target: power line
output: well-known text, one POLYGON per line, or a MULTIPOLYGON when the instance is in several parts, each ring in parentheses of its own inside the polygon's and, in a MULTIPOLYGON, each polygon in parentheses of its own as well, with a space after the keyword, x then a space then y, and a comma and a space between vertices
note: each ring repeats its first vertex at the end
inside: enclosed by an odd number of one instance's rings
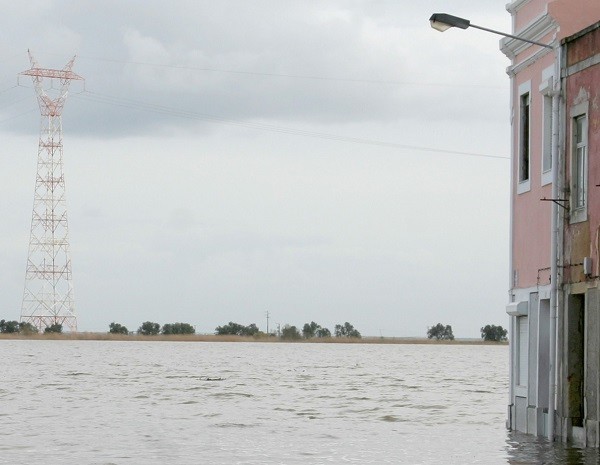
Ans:
POLYGON ((10 101, 2 105, 0 105, 0 110, 7 108, 16 104, 22 102, 26 100, 30 100, 30 97, 26 96, 28 97, 23 97, 19 99, 12 101, 10 101))
MULTIPOLYGON (((320 132, 249 121, 236 120, 222 117, 169 107, 162 105, 139 101, 127 98, 108 95, 86 90, 81 93, 72 95, 74 97, 93 102, 114 106, 192 120, 210 121, 214 123, 230 125, 263 131, 349 143, 416 151, 495 159, 508 159, 510 157, 483 153, 444 149, 432 147, 410 145, 372 139, 353 137, 320 132)), ((10 117, 0 121, 0 124, 4 123, 34 111, 30 110, 10 117)), ((13 86, 6 89, 0 90, 1 94, 20 86, 13 86)), ((26 100, 22 98, 10 103, 4 107, 26 100)))
POLYGON ((510 157, 480 153, 411 145, 363 138, 352 137, 281 126, 254 122, 237 120, 206 114, 173 108, 162 105, 154 104, 121 97, 98 93, 87 90, 82 93, 74 95, 74 97, 98 103, 143 111, 192 120, 200 120, 258 130, 298 136, 317 138, 326 140, 392 148, 425 152, 444 153, 454 155, 500 159, 508 159, 510 157))
POLYGON ((36 110, 35 108, 28 111, 17 114, 5 119, 1 120, 0 119, 0 124, 10 121, 25 115, 28 114, 35 112, 37 109, 36 110))
POLYGON ((375 84, 392 85, 418 86, 431 87, 474 88, 501 89, 505 87, 476 84, 446 83, 416 82, 395 80, 357 78, 350 78, 329 76, 309 75, 303 75, 287 73, 280 73, 240 70, 224 69, 220 68, 177 65, 128 60, 123 60, 99 57, 83 56, 78 56, 79 59, 125 64, 182 70, 199 71, 238 75, 257 76, 324 81, 375 84))
POLYGON ((12 86, 4 89, 2 90, 0 90, 0 94, 2 94, 11 90, 20 86, 17 84, 16 84, 12 86))

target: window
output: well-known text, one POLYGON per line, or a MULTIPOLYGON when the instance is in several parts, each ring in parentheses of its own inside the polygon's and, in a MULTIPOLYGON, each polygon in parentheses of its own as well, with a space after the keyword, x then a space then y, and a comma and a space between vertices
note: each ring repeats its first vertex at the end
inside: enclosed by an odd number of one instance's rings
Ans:
POLYGON ((578 210, 585 209, 587 204, 587 115, 578 115, 573 120, 573 132, 572 136, 573 142, 572 173, 572 196, 571 200, 573 209, 578 210))
POLYGON ((570 224, 587 221, 588 199, 588 134, 589 94, 582 88, 573 105, 570 109, 570 134, 566 146, 569 150, 570 178, 569 186, 570 190, 570 224))
POLYGON ((513 127, 515 140, 514 151, 514 166, 516 170, 515 176, 516 194, 522 194, 531 190, 531 163, 530 136, 531 132, 530 123, 531 85, 531 81, 522 82, 518 87, 518 98, 515 99, 515 109, 516 117, 513 123, 513 127))
POLYGON ((519 138, 519 182, 521 183, 529 181, 530 177, 530 95, 528 91, 520 96, 520 115, 519 138))
MULTIPOLYGON (((552 168, 552 97, 544 94, 543 99, 543 130, 542 151, 543 149, 542 158, 542 175, 550 173, 552 168)), ((551 183, 551 177, 543 176, 543 184, 551 183)))

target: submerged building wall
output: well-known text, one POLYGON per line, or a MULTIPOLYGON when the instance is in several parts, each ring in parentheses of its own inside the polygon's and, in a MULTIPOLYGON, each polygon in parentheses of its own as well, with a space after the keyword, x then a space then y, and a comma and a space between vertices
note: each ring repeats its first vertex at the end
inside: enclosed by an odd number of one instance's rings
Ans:
POLYGON ((511 80, 511 267, 510 296, 507 309, 510 319, 510 388, 507 426, 511 429, 541 436, 548 435, 548 427, 553 427, 554 437, 588 446, 600 446, 600 295, 598 287, 600 262, 600 91, 600 3, 583 0, 515 0, 506 7, 513 17, 513 35, 551 45, 552 49, 509 38, 501 40, 501 49, 512 61, 507 70, 511 80), (555 313, 551 307, 552 277, 550 273, 553 249, 557 252, 556 300, 555 313), (556 219, 560 231, 552 242, 552 201, 560 205, 556 219), (558 160, 556 174, 552 169, 552 145, 558 160), (557 179, 558 199, 553 199, 553 179, 557 179), (552 137, 552 124, 558 120, 558 133, 552 137), (556 354, 553 377, 553 350, 556 354))
POLYGON ((564 106, 564 134, 565 194, 569 201, 564 223, 563 317, 559 322, 559 332, 562 336, 560 348, 557 408, 557 435, 563 440, 596 447, 600 446, 600 391, 600 293, 598 287, 600 272, 600 105, 600 22, 562 40, 562 47, 564 58, 563 80, 564 106))
MULTIPOLYGON (((537 435, 546 434, 549 399, 548 385, 550 358, 549 328, 550 324, 551 215, 552 204, 539 199, 552 197, 551 129, 552 95, 556 74, 555 55, 552 49, 514 39, 509 38, 501 40, 501 50, 512 60, 507 72, 511 80, 511 206, 510 297, 507 309, 510 319, 510 394, 508 412, 508 428, 537 435)), ((551 43, 556 37, 558 25, 547 9, 547 0, 514 1, 506 7, 513 17, 513 34, 542 43, 551 43)))

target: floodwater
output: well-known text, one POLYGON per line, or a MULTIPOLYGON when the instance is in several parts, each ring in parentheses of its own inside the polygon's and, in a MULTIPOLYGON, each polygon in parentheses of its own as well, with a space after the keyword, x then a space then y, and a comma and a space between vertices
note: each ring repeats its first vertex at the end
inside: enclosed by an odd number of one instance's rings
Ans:
POLYGON ((508 350, 507 346, 317 344, 0 340, 0 464, 20 465, 87 464, 327 464, 538 464, 585 464, 598 462, 598 452, 567 448, 528 436, 510 434, 505 430, 508 350))

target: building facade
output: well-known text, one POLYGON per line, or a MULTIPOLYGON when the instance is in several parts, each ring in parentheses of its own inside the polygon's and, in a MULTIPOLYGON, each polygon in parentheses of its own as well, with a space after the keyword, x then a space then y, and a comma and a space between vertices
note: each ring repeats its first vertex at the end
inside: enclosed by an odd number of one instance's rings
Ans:
POLYGON ((600 144, 600 2, 588 0, 515 0, 506 7, 513 17, 513 35, 549 45, 545 47, 510 38, 501 40, 501 50, 512 60, 508 71, 511 81, 511 227, 510 288, 507 312, 510 317, 510 385, 508 423, 510 429, 596 447, 600 444, 600 294, 598 289, 600 267, 600 144))
POLYGON ((599 250, 600 242, 600 21, 562 40, 563 61, 564 139, 565 193, 569 194, 569 201, 563 223, 562 317, 558 322, 560 359, 559 360, 556 434, 565 439, 573 439, 582 444, 598 447, 600 443, 600 377, 600 295, 599 291, 600 263, 599 250))

